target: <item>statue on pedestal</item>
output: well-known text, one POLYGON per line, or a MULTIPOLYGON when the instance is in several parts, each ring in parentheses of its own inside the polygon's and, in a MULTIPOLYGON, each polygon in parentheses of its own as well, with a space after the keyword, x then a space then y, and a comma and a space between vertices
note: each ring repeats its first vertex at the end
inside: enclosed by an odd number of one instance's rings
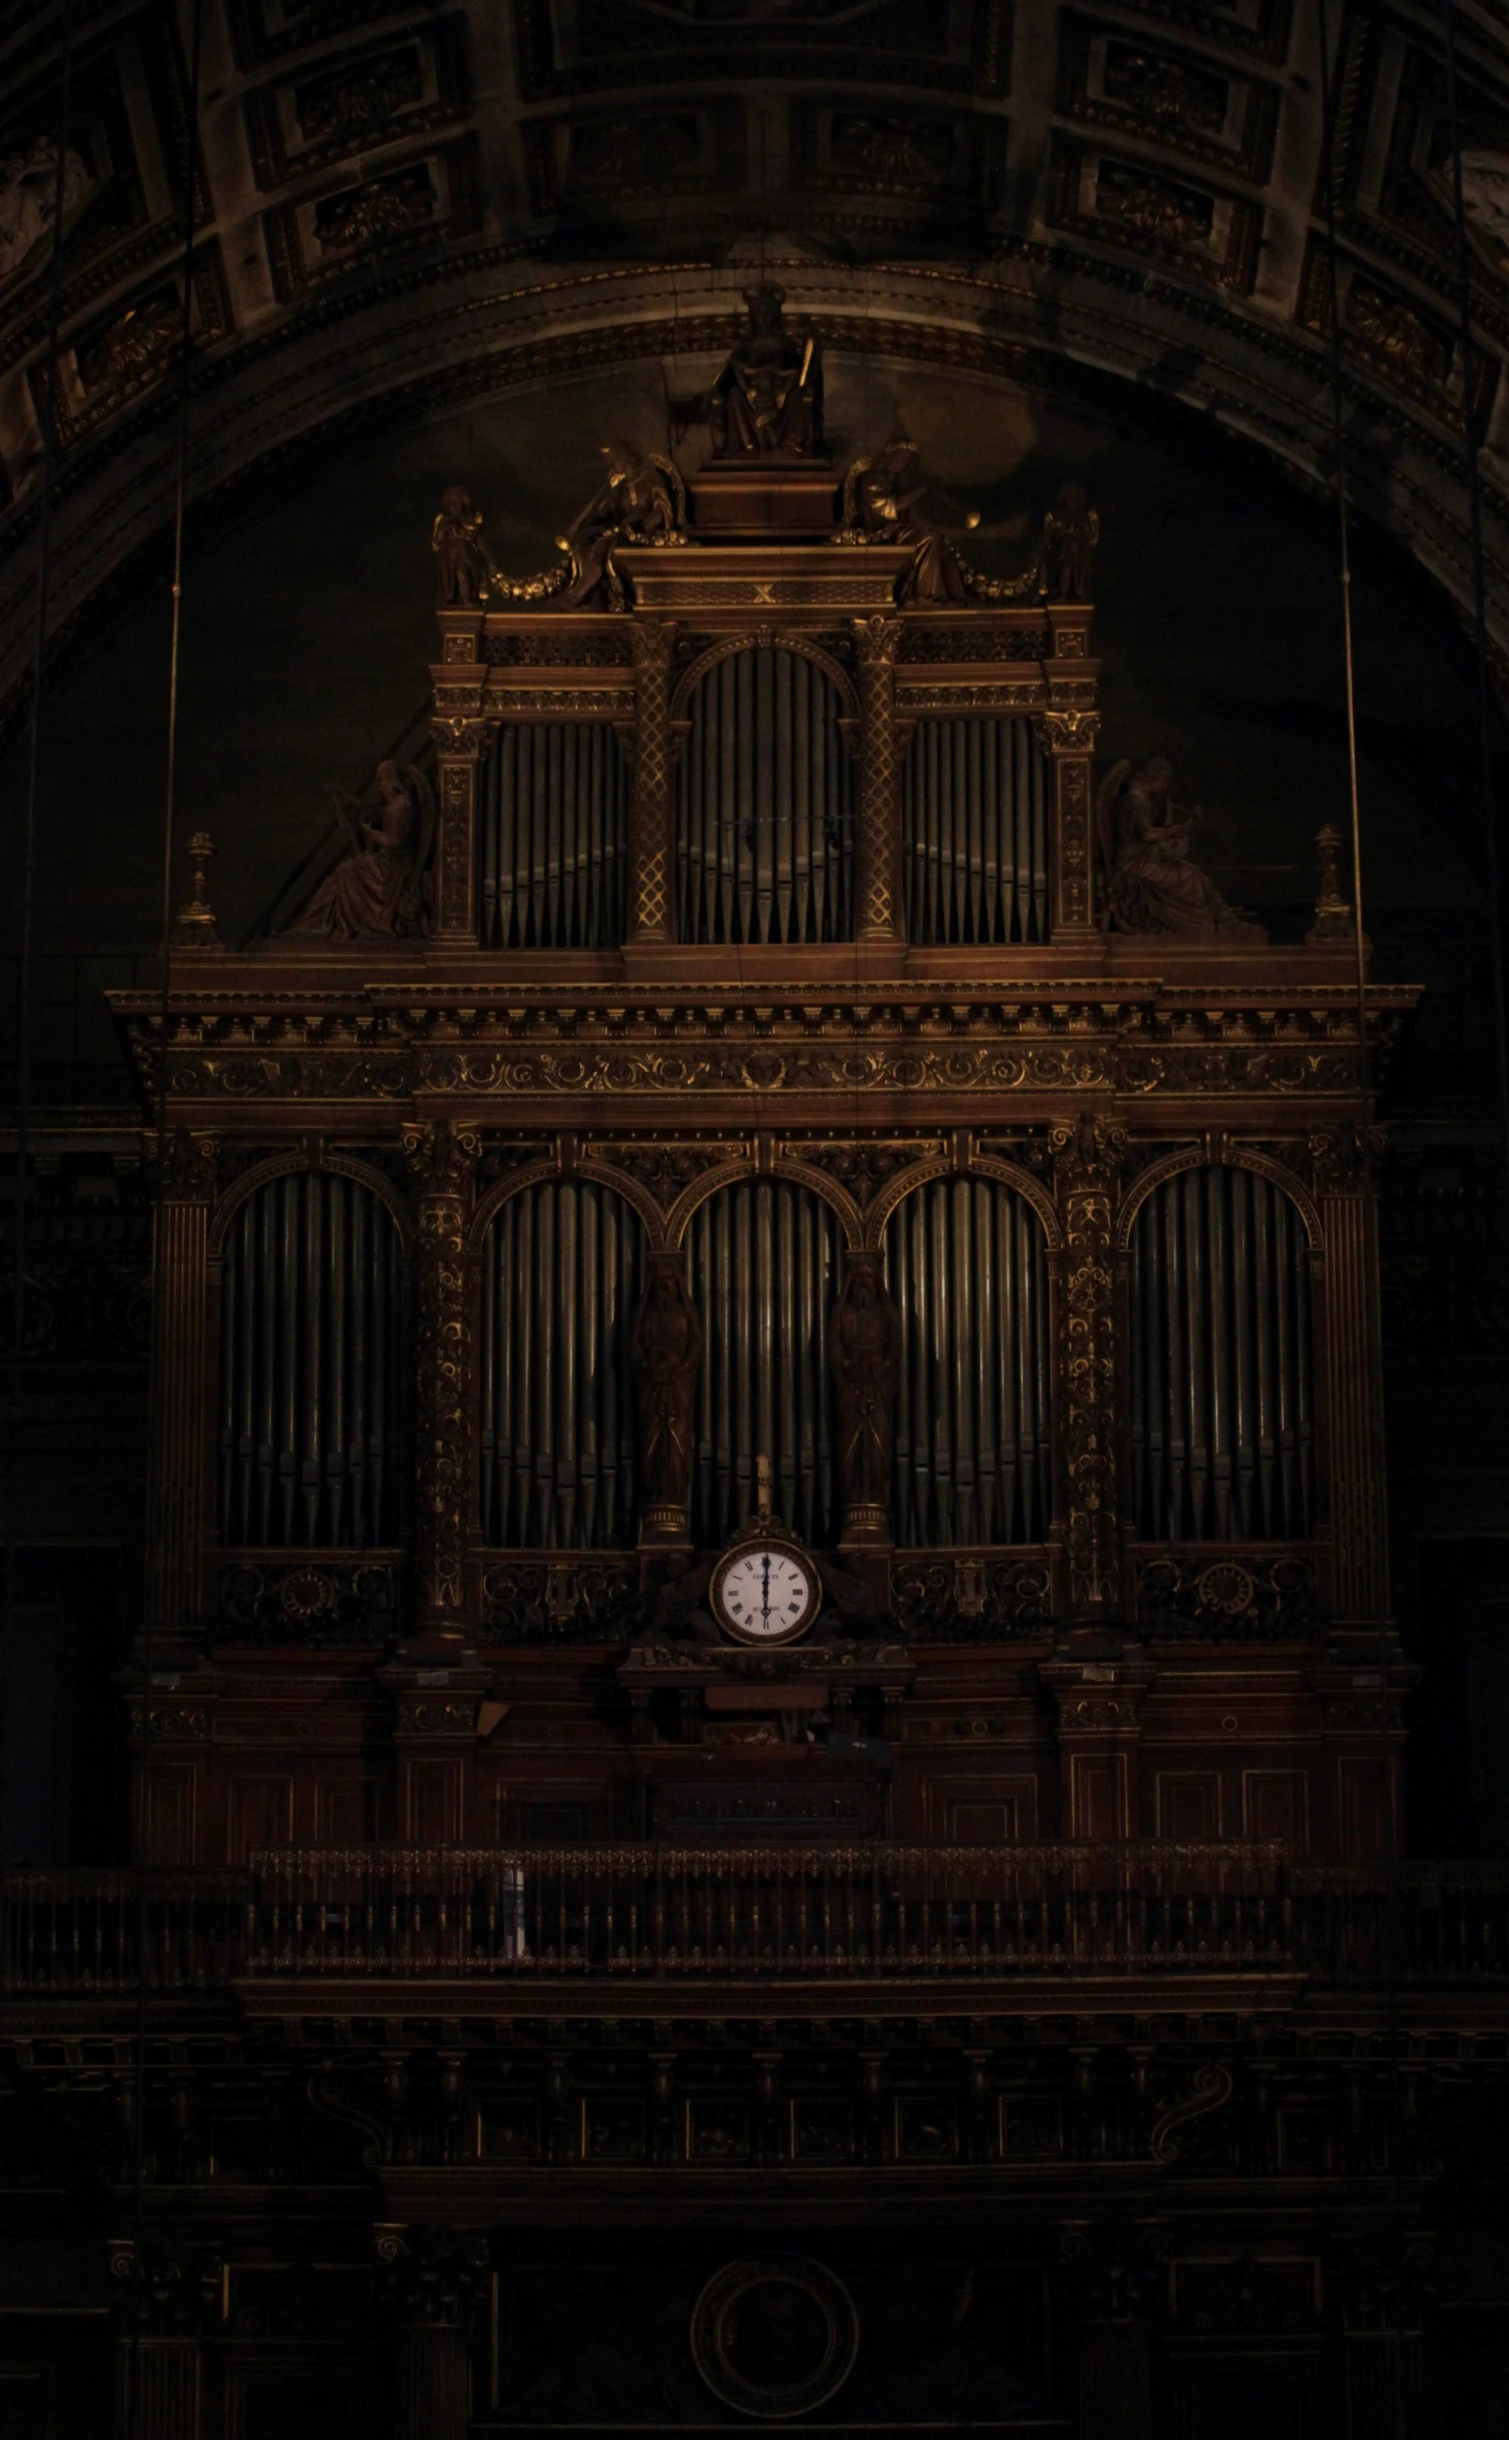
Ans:
POLYGON ((1096 824, 1101 856, 1104 896, 1102 920, 1107 930, 1140 935, 1171 934, 1219 936, 1233 942, 1266 944, 1266 931, 1229 907, 1211 880, 1189 857, 1189 833, 1202 811, 1177 809, 1170 801, 1171 765, 1158 756, 1135 769, 1129 759, 1118 762, 1102 782, 1096 798, 1096 824))
POLYGON ((384 760, 374 774, 379 808, 375 819, 362 815, 357 800, 337 788, 331 791, 350 840, 350 851, 323 881, 293 929, 334 939, 426 937, 431 927, 433 908, 431 865, 437 825, 437 808, 428 780, 418 767, 384 760))
POLYGON ((824 453, 821 343, 811 334, 802 339, 785 328, 784 291, 776 285, 745 291, 746 325, 710 391, 673 404, 672 421, 678 437, 696 423, 709 425, 715 460, 765 455, 821 458, 824 453))

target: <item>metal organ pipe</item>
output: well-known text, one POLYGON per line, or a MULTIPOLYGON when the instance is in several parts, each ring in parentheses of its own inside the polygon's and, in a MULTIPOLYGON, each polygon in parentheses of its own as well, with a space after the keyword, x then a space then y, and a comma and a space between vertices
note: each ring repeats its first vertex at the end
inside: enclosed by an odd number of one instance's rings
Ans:
POLYGON ((842 699, 821 668, 781 647, 759 646, 732 654, 712 668, 690 696, 690 729, 677 770, 678 932, 682 940, 708 942, 815 942, 850 938, 854 773, 839 727, 842 699))
POLYGON ((621 944, 625 927, 630 781, 612 726, 605 723, 514 723, 500 728, 484 770, 481 854, 481 916, 483 945, 498 948, 609 947, 621 944))
POLYGON ((826 1364, 826 1322, 838 1287, 839 1231, 835 1215, 821 1198, 791 1181, 747 1180, 717 1192, 694 1213, 689 1233, 691 1295, 705 1321, 706 1353, 697 1391, 691 1532, 706 1547, 724 1542, 755 1508, 755 1458, 770 1457, 773 1505, 791 1531, 822 1546, 834 1540, 836 1494, 830 1388, 826 1364))
POLYGON ((401 1538, 401 1458, 393 1387, 402 1359, 402 1266, 393 1221, 369 1187, 336 1172, 291 1173, 255 1189, 234 1216, 225 1246, 221 1306, 219 1510, 221 1540, 227 1547, 370 1548, 401 1538))
POLYGON ((479 1343, 480 1501, 483 1541, 492 1548, 628 1548, 637 1538, 635 1416, 629 1345, 642 1285, 641 1226, 631 1207, 610 1190, 589 1181, 546 1180, 505 1201, 491 1222, 483 1254, 479 1343))
POLYGON ((917 943, 1037 941, 1047 938, 1048 884, 1048 797, 1046 765, 1027 719, 986 719, 918 720, 902 775, 903 862, 908 937, 917 943))
POLYGON ((934 1181, 906 1198, 892 1217, 884 1240, 888 1283, 901 1317, 901 1365, 897 1400, 894 1520, 897 1542, 908 1547, 1035 1542, 1046 1536, 1051 1482, 1050 1345, 1047 1272, 1042 1226, 1029 1203, 1001 1180, 959 1178, 934 1181))
POLYGON ((1145 1540, 1235 1540, 1305 1539, 1314 1531, 1315 1469, 1309 1248, 1297 1208, 1274 1182, 1234 1165, 1189 1170, 1157 1187, 1138 1215, 1131 1241, 1130 1319, 1131 1446, 1136 1529, 1145 1540))

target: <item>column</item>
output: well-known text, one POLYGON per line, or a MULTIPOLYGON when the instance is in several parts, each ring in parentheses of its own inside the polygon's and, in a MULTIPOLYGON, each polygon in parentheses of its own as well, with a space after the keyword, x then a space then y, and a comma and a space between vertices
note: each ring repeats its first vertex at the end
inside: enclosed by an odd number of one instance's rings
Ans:
POLYGON ((1051 762, 1050 937, 1055 946, 1078 942, 1087 945, 1099 939, 1095 907, 1095 857, 1092 775, 1092 759, 1099 727, 1098 713, 1064 708, 1034 715, 1034 731, 1051 762))
POLYGON ((442 2228, 422 2226, 409 2228, 381 2227, 376 2240, 386 2320, 392 2337, 392 2440, 468 2440, 472 2400, 472 2321, 476 2302, 487 2277, 483 2244, 442 2228))
POLYGON ((860 808, 855 883, 857 941, 899 946, 905 936, 901 904, 900 769, 896 729, 894 675, 902 629, 900 618, 881 615, 854 620, 860 702, 860 808))
POLYGON ((1156 2239, 1125 2229, 1085 2223, 1062 2232, 1061 2253, 1076 2306, 1077 2440, 1153 2440, 1150 2323, 1161 2275, 1156 2239))
POLYGON ((468 1565, 474 1504, 473 1411, 474 1351, 466 1235, 474 1204, 475 1171, 481 1148, 477 1130, 438 1119, 404 1127, 402 1147, 418 1188, 417 1266, 418 1370, 416 1417, 418 1496, 415 1534, 416 1628, 422 1646, 459 1656, 469 1637, 475 1606, 468 1565))
POLYGON ((636 729, 628 945, 649 947, 673 941, 676 934, 674 892, 675 853, 670 714, 674 628, 670 622, 647 619, 634 621, 636 676, 636 729))
POLYGON ((219 2286, 213 2266, 191 2261, 156 2245, 140 2248, 128 2238, 110 2245, 110 2272, 115 2285, 117 2334, 116 2429, 122 2440, 200 2440, 202 2399, 201 2333, 219 2286))
POLYGON ((146 1562, 145 1613, 151 1624, 154 1663, 174 1656, 201 1620, 204 1555, 211 1515, 212 1388, 209 1331, 209 1217, 217 1186, 218 1138, 178 1129, 168 1137, 155 1181, 150 1479, 146 1562))

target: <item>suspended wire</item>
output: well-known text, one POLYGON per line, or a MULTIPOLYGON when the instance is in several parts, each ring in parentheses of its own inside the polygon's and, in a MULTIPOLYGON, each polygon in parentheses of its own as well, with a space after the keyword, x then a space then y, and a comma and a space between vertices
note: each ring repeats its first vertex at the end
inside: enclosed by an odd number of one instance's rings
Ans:
MULTIPOLYGON (((178 407, 175 444, 172 574, 160 923, 160 983, 155 1142, 156 1240, 160 1247, 167 1172, 169 1067, 170 968, 180 693, 180 663, 193 337, 193 272, 203 0, 193 0, 183 169, 182 298, 178 355, 178 407)), ((133 2204, 133 2282, 135 2303, 129 2351, 127 2431, 139 2438, 147 2426, 141 2374, 141 2308, 145 2294, 144 2229, 147 1996, 151 1821, 151 1716, 156 1588, 149 1578, 142 1633, 141 1710, 137 1799, 138 1917, 137 2029, 134 2097, 133 2204)), ((160 1466, 163 1384, 153 1363, 149 1443, 160 1466)))
POLYGON ((1363 910, 1363 880, 1352 608, 1342 362, 1338 290, 1335 197, 1335 135, 1338 94, 1331 53, 1327 0, 1319 0, 1323 117, 1323 176, 1328 264, 1331 370, 1339 567, 1343 619, 1344 675, 1353 878, 1353 924, 1358 1035, 1358 1093, 1360 1124, 1365 1142, 1371 1118, 1366 951, 1363 910))
POLYGON ((21 849, 16 978, 14 1225, 8 1432, 5 1453, 5 1584, 0 1646, 0 1770, 5 1766, 18 1572, 18 1462, 21 1444, 33 1082, 32 978, 37 824, 44 777, 43 749, 46 701, 46 658, 52 570, 52 517, 58 448, 56 401, 58 392, 67 151, 71 127, 74 0, 66 0, 62 16, 58 134, 53 190, 47 348, 41 411, 41 451, 37 581, 33 650, 33 688, 21 849))
POLYGON ((1471 326, 1470 264, 1463 189, 1455 0, 1444 0, 1446 99, 1451 139, 1464 460, 1467 481, 1476 655, 1480 780, 1488 884, 1501 1148, 1505 1187, 1509 1193, 1509 1010, 1506 1006, 1503 896, 1492 738, 1492 694, 1488 637, 1479 444, 1473 411, 1474 356, 1471 326))

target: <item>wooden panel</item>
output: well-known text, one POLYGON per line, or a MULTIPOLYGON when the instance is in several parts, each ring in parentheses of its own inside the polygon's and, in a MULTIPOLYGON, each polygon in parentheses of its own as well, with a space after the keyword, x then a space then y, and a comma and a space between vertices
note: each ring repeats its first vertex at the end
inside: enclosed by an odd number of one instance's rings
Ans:
POLYGON ((195 1808, 195 1770, 193 1764, 161 1764, 152 1766, 148 1775, 146 1801, 146 1830, 147 1860, 168 1866, 194 1862, 195 1808))
POLYGON ((335 1778, 318 1780, 315 1789, 315 1835, 317 1843, 336 1845, 365 1843, 379 1837, 377 1791, 375 1782, 366 1778, 335 1778))
POLYGON ((1073 1757, 1071 1769, 1072 1805, 1071 1836, 1078 1839, 1113 1839, 1127 1836, 1126 1779, 1125 1756, 1082 1754, 1073 1757))
POLYGON ((1379 1860, 1393 1852, 1391 1789, 1391 1764, 1387 1758, 1367 1756, 1342 1756, 1338 1763, 1338 1847, 1341 1858, 1352 1860, 1379 1860))
POLYGON ((419 1843, 443 1843, 459 1841, 462 1836, 462 1765, 459 1760, 447 1758, 409 1760, 404 1773, 405 1809, 403 1836, 419 1843))
POLYGON ((952 1844, 1007 1843, 1038 1837, 1038 1791, 1036 1779, 1029 1774, 976 1773, 930 1777, 924 1788, 926 1836, 952 1844))
POLYGON ((1243 1829, 1245 1836, 1285 1839, 1296 1858, 1309 1853, 1308 1778, 1302 1771, 1275 1771, 1250 1769, 1243 1772, 1243 1829))
POLYGON ((1220 1839, 1221 1833, 1221 1792, 1219 1776, 1213 1773, 1158 1772, 1156 1783, 1156 1814, 1158 1835, 1165 1838, 1195 1841, 1220 1839))
POLYGON ((291 1775, 234 1777, 229 1783, 227 1817, 227 1863, 234 1867, 246 1864, 253 1848, 286 1844, 291 1841, 293 1785, 291 1775))

